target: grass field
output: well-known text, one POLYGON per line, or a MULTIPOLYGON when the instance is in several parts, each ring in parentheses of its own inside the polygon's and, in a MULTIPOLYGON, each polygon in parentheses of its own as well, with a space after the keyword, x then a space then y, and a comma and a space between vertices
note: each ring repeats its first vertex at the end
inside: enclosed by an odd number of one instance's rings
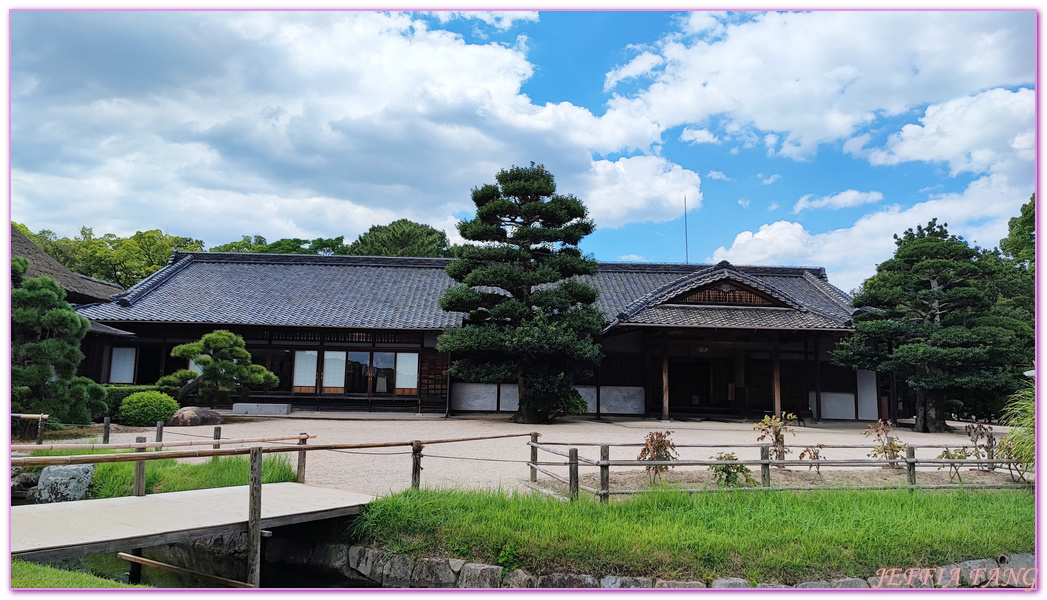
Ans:
POLYGON ((40 588, 61 588, 65 589, 80 588, 147 588, 151 586, 125 584, 80 572, 65 571, 46 566, 14 559, 11 563, 11 589, 40 588))
POLYGON ((690 495, 671 491, 653 491, 624 501, 603 505, 590 501, 568 503, 532 495, 469 491, 411 490, 373 502, 348 533, 357 542, 416 557, 440 555, 528 569, 532 574, 560 572, 707 580, 722 576, 743 576, 754 582, 775 580, 787 584, 844 576, 869 577, 882 568, 930 567, 1013 552, 1034 551, 1034 494, 1026 490, 835 490, 792 492, 728 492, 690 495))

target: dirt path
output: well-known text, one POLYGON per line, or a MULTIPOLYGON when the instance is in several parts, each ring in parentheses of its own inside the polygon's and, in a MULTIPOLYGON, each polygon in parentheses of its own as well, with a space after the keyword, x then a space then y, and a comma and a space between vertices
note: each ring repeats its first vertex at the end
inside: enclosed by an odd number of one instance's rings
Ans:
MULTIPOLYGON (((641 443, 648 432, 670 430, 675 444, 757 444, 751 423, 687 422, 662 423, 656 420, 595 421, 588 419, 571 419, 555 425, 518 425, 501 416, 443 418, 402 416, 379 419, 371 415, 355 417, 305 413, 314 418, 273 418, 229 421, 221 426, 224 438, 274 437, 305 432, 318 435, 309 444, 358 443, 441 439, 539 432, 543 442, 608 443, 641 443)), ((481 489, 527 489, 520 482, 528 477, 526 437, 427 446, 424 451, 422 485, 426 487, 481 489)), ((308 453, 306 483, 328 487, 344 488, 375 495, 384 495, 410 487, 411 460, 409 447, 344 451, 321 451, 308 453)), ((795 458, 805 446, 821 444, 860 444, 871 446, 871 440, 861 435, 866 426, 854 424, 824 424, 796 429, 786 442, 795 449, 789 458, 795 458)), ((822 468, 823 479, 846 479, 855 483, 882 484, 905 476, 882 469, 850 469, 834 476, 831 469, 822 468)), ((961 428, 957 434, 918 434, 904 429, 895 433, 900 440, 912 444, 971 445, 961 428)), ((213 437, 213 426, 165 428, 165 441, 208 440, 213 437)), ((615 483, 630 487, 647 479, 642 470, 612 471, 615 483)), ((824 459, 866 458, 867 449, 826 449, 821 452, 824 459)), ((671 479, 704 480, 709 474, 704 467, 671 470, 671 479)), ((153 429, 124 430, 111 433, 111 442, 133 442, 137 434, 153 439, 153 429)), ((721 449, 680 449, 680 458, 707 459, 721 449)), ((816 475, 801 467, 781 476, 802 485, 816 475)), ((933 483, 949 479, 945 471, 920 470, 921 482, 933 483)), ((634 459, 639 448, 611 448, 611 459, 634 459)), ((759 458, 758 448, 743 448, 734 450, 739 457, 759 458)), ((581 446, 580 455, 598 459, 598 448, 581 446)), ((595 468, 582 469, 582 478, 595 479, 595 468)), ((920 458, 937 456, 939 449, 918 452, 920 458)), ((564 461, 559 457, 543 453, 539 460, 564 461)), ((1010 481, 1005 472, 993 474, 993 480, 1010 481)), ((970 478, 987 479, 972 473, 970 478)), ((566 474, 566 468, 553 469, 566 474)))

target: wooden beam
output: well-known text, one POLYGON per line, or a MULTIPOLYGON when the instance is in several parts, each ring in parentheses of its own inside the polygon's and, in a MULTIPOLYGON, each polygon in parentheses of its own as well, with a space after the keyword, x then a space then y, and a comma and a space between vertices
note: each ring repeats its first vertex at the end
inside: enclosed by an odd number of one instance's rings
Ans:
POLYGON ((250 475, 249 508, 247 533, 247 560, 248 582, 251 587, 260 587, 261 554, 261 501, 262 479, 262 452, 260 447, 251 447, 250 456, 250 475))
POLYGON ((780 368, 779 345, 779 339, 776 331, 772 337, 772 358, 773 380, 773 392, 774 414, 780 418, 782 418, 780 368))
POLYGON ((663 340, 661 356, 662 356, 662 421, 669 421, 669 384, 668 361, 668 340, 667 335, 663 340))
POLYGON ((180 567, 130 554, 121 552, 116 555, 122 559, 141 565, 149 566, 176 573, 195 577, 206 580, 215 582, 229 587, 244 588, 252 587, 247 583, 194 571, 180 567))
POLYGON ((821 385, 822 381, 821 372, 821 362, 820 358, 821 354, 819 338, 815 338, 814 352, 815 354, 815 408, 816 410, 815 419, 819 421, 822 419, 822 392, 821 385))

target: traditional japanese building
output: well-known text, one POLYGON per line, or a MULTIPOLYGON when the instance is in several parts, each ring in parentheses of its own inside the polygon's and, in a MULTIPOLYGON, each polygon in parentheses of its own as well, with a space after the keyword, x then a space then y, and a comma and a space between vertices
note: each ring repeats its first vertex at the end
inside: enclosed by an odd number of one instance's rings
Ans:
MULTIPOLYGON (((99 356, 93 376, 101 382, 147 384, 188 365, 170 356, 171 349, 221 327, 242 335, 255 363, 265 365, 281 379, 277 388, 253 394, 251 402, 289 404, 295 409, 404 410, 427 412, 514 412, 518 402, 516 383, 480 384, 452 380, 447 372, 450 357, 435 350, 439 332, 461 324, 462 314, 441 311, 438 300, 454 282, 443 272, 450 259, 187 252, 175 252, 168 266, 107 302, 81 305, 77 310, 93 321, 135 333, 131 339, 95 339, 85 352, 99 356)), ((852 331, 850 298, 829 283, 821 268, 736 266, 723 262, 716 265, 601 263, 599 273, 587 279, 601 291, 597 303, 607 321, 599 340, 606 357, 591 381, 576 382, 593 415, 630 415, 677 418, 743 418, 785 410, 820 419, 878 419, 876 374, 832 366, 827 355, 836 340, 852 331)))

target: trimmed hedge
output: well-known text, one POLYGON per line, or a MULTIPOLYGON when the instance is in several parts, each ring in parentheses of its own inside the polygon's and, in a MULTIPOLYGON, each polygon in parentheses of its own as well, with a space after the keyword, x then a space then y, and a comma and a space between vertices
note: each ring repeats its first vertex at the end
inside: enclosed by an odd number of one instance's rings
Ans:
POLYGON ((132 394, 124 399, 121 405, 117 421, 121 424, 131 426, 146 426, 155 425, 157 421, 167 421, 179 408, 178 403, 170 396, 157 391, 145 391, 132 394))
POLYGON ((119 413, 122 401, 127 397, 135 393, 150 391, 159 391, 158 387, 154 385, 136 385, 114 384, 105 384, 103 387, 107 390, 107 397, 106 402, 108 406, 108 410, 107 415, 111 417, 115 420, 119 413))

